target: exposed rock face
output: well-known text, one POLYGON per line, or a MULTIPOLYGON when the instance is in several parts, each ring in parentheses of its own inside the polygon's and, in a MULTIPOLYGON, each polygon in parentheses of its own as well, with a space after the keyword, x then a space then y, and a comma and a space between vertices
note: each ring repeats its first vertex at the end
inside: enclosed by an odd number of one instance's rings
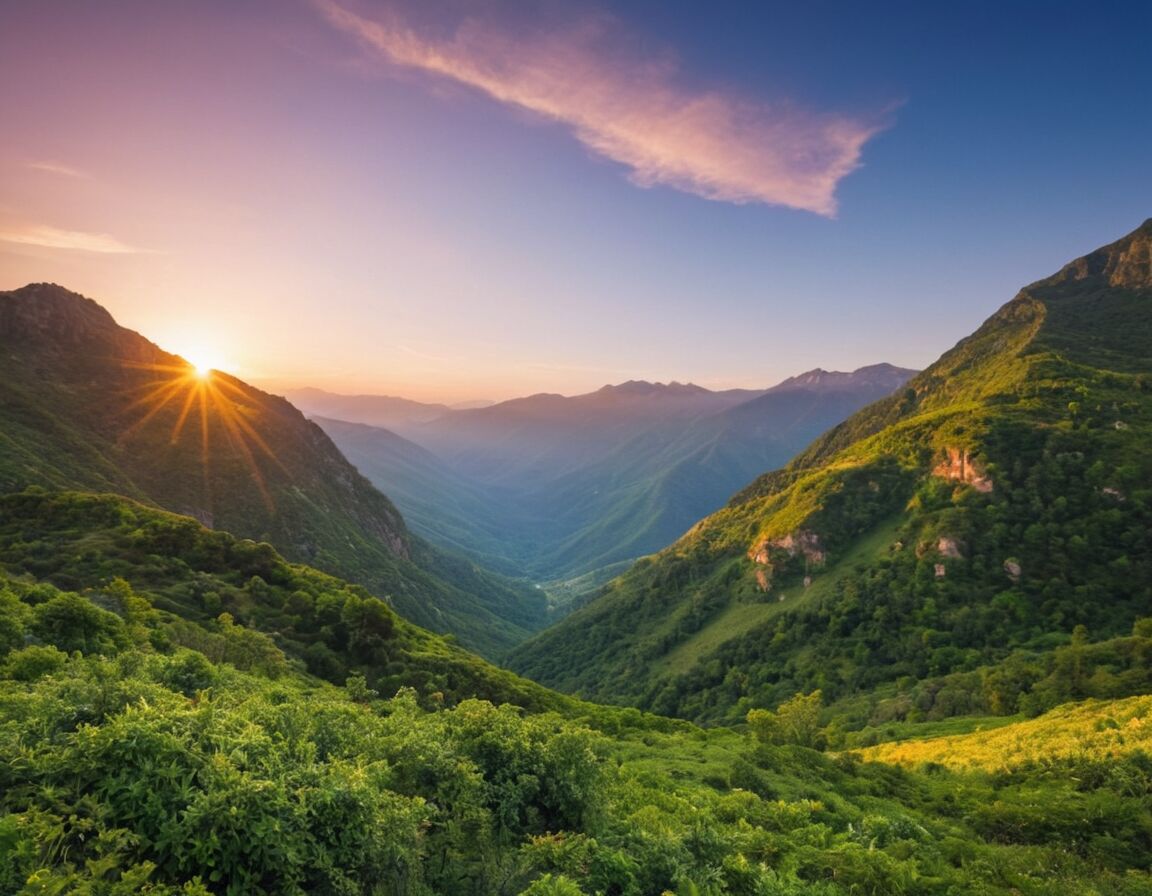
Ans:
POLYGON ((986 493, 993 490, 993 482, 991 478, 986 476, 974 461, 968 451, 956 448, 947 448, 945 456, 932 470, 933 475, 952 481, 957 481, 970 485, 979 492, 986 493))
POLYGON ((939 539, 937 545, 937 551, 942 557, 952 559, 960 559, 963 555, 959 544, 955 539, 944 536, 939 539))
POLYGON ((770 564, 770 551, 773 549, 785 551, 790 558, 801 554, 810 565, 821 565, 825 562, 826 554, 816 533, 804 529, 779 538, 765 540, 751 550, 750 557, 756 564, 765 565, 770 564))
POLYGON ((1019 580, 1022 573, 1022 568, 1018 562, 1012 559, 1006 559, 1003 564, 1003 568, 1009 579, 1015 583, 1019 580))
POLYGON ((1146 288, 1152 285, 1152 218, 1133 233, 1121 240, 1074 261, 1061 270, 1053 280, 1082 280, 1098 277, 1106 279, 1109 286, 1129 288, 1146 288))

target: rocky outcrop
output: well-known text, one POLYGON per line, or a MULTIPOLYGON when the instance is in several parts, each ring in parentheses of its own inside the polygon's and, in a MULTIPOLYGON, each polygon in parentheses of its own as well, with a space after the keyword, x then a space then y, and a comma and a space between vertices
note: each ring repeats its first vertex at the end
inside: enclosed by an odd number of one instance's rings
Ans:
POLYGON ((932 474, 946 480, 960 482, 970 485, 979 492, 985 493, 993 491, 993 480, 985 474, 967 450, 956 448, 946 448, 944 457, 933 467, 932 474))
POLYGON ((1152 218, 1127 237, 1070 263, 1054 277, 1053 281, 1082 280, 1093 278, 1104 278, 1110 287, 1135 288, 1147 288, 1152 285, 1152 218))
POLYGON ((767 565, 771 563, 771 551, 776 550, 785 552, 789 557, 802 556, 810 566, 824 564, 826 555, 818 535, 808 530, 800 530, 775 539, 767 539, 761 542, 748 553, 750 557, 756 564, 767 565))
POLYGON ((947 536, 943 536, 938 539, 937 546, 937 551, 941 557, 949 559, 961 559, 963 555, 959 542, 955 539, 947 536))

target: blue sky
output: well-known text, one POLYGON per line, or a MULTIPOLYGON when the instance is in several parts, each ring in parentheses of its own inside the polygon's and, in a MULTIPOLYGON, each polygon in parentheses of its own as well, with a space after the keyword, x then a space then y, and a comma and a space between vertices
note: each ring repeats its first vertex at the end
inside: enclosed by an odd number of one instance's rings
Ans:
POLYGON ((100 300, 123 322, 178 352, 214 355, 239 375, 269 383, 453 400, 553 391, 572 394, 630 378, 691 380, 711 387, 764 386, 810 367, 845 369, 880 361, 924 367, 1024 286, 1152 216, 1151 5, 1144 3, 738 3, 382 2, 339 0, 91 4, 61 1, 0 7, 0 111, 8 132, 0 153, 0 289, 50 279, 100 300))

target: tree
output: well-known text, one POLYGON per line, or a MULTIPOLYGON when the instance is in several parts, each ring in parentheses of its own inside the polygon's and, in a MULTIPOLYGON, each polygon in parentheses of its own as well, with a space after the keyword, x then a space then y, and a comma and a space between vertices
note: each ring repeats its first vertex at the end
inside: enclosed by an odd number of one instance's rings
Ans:
POLYGON ((794 744, 817 749, 822 748, 824 739, 820 725, 820 716, 822 708, 822 692, 818 689, 808 694, 798 693, 791 699, 780 705, 776 712, 762 709, 752 709, 747 715, 747 721, 757 739, 765 743, 782 744, 794 744))

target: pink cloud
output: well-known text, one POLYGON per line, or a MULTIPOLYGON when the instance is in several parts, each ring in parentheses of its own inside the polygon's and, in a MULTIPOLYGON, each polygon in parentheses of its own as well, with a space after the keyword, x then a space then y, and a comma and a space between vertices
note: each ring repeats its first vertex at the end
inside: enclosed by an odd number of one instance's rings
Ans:
POLYGON ((0 241, 48 248, 84 251, 105 254, 127 254, 144 253, 148 251, 127 244, 108 234, 92 233, 65 230, 45 225, 25 227, 17 230, 0 231, 0 241))
POLYGON ((66 165, 50 161, 34 161, 26 163, 28 168, 47 173, 54 174, 66 177, 80 179, 88 179, 89 175, 73 167, 66 165))
POLYGON ((367 18, 332 0, 313 0, 332 24, 360 39, 388 63, 429 73, 475 88, 495 99, 566 125, 591 150, 628 167, 632 181, 642 186, 665 185, 712 200, 788 206, 830 216, 836 212, 835 191, 839 181, 858 167, 863 144, 884 127, 883 123, 805 109, 791 103, 764 104, 717 91, 689 89, 678 84, 676 63, 666 56, 639 60, 613 50, 618 28, 607 16, 588 20, 582 26, 557 32, 513 35, 471 19, 444 38, 423 36, 392 10, 367 18))

